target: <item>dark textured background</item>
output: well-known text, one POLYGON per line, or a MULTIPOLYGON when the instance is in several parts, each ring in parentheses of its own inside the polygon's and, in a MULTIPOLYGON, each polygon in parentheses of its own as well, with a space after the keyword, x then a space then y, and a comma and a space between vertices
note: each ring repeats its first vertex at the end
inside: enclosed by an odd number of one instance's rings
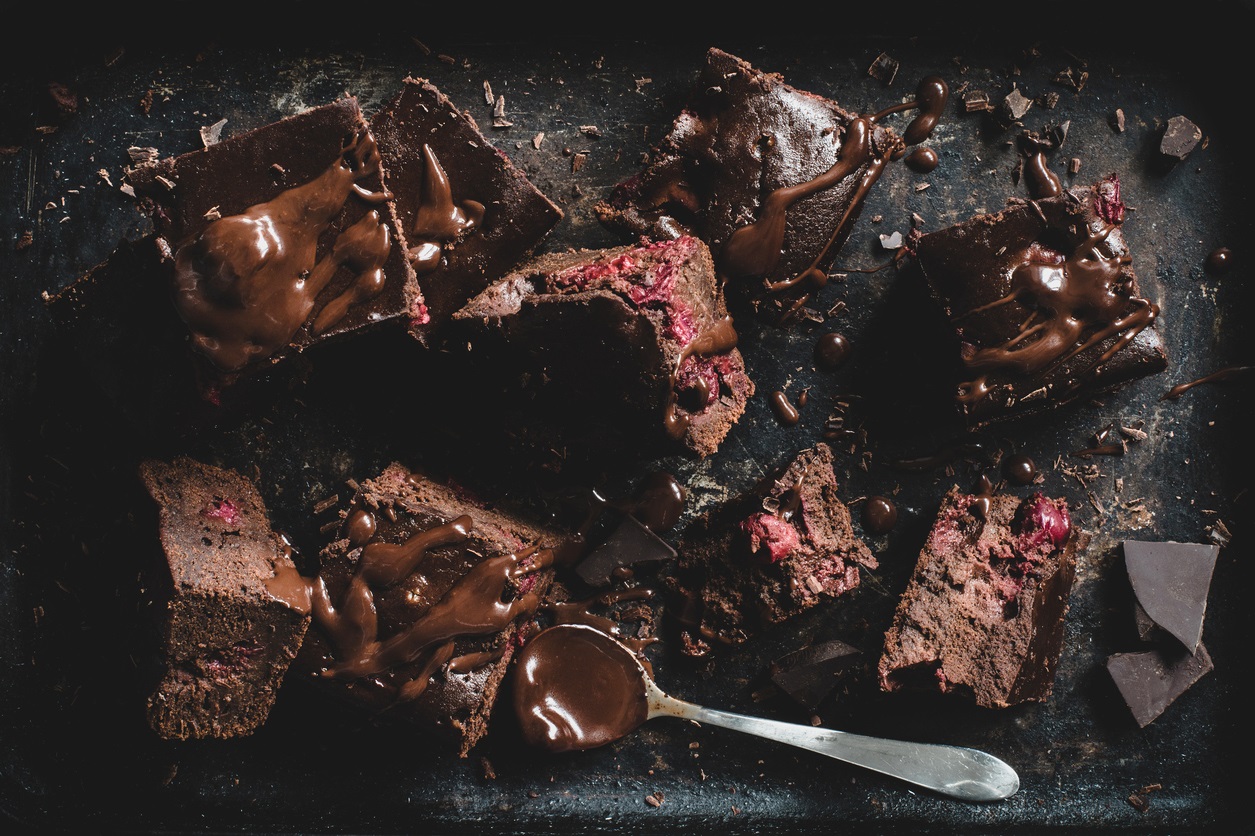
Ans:
MULTIPOLYGON (((1147 35, 1121 31, 1117 6, 984 14, 959 4, 944 21, 914 9, 743 25, 725 18, 636 22, 628 35, 556 35, 557 29, 471 10, 408 11, 386 28, 363 22, 366 9, 317 10, 291 3, 287 20, 179 4, 162 7, 192 19, 190 28, 144 24, 144 14, 7 30, 0 83, 0 157, 0 504, 6 524, 0 532, 0 809, 32 831, 241 832, 785 832, 802 826, 878 833, 1248 832, 1251 819, 1237 767, 1250 739, 1245 608, 1249 560, 1251 381, 1197 388, 1175 403, 1158 399, 1170 385, 1255 357, 1241 339, 1250 307, 1247 114, 1241 35, 1251 23, 1250 4, 1202 3, 1155 21, 1147 35), (819 712, 826 725, 853 731, 974 746, 1001 756, 1021 772, 1022 791, 999 805, 962 805, 832 761, 728 732, 660 720, 607 749, 555 758, 518 750, 506 729, 463 760, 432 753, 422 739, 287 688, 268 724, 249 740, 195 744, 162 743, 147 730, 133 689, 134 572, 152 534, 133 520, 132 468, 139 456, 183 451, 258 475, 277 522, 308 552, 319 546, 310 504, 392 461, 458 467, 517 486, 553 482, 508 463, 476 467, 474 438, 452 447, 426 432, 425 414, 457 408, 457 392, 433 385, 418 350, 384 334, 313 355, 310 373, 246 415, 187 435, 113 408, 52 340, 40 293, 60 289, 149 225, 118 189, 132 144, 175 154, 199 147, 198 129, 225 117, 230 135, 351 91, 371 113, 411 74, 432 79, 568 214, 546 247, 616 244, 590 212, 612 184, 634 172, 681 105, 708 46, 719 46, 851 109, 876 110, 909 95, 918 77, 933 72, 1001 99, 1015 84, 1029 96, 1059 92, 1055 109, 1032 108, 1023 121, 1029 129, 1072 120, 1056 169, 1076 155, 1085 182, 1116 170, 1133 211, 1125 225, 1145 295, 1160 302, 1168 372, 1051 416, 982 433, 986 454, 920 473, 892 469, 890 457, 933 453, 954 439, 934 394, 949 351, 908 272, 855 273, 824 290, 816 307, 849 306, 823 324, 804 322, 782 331, 740 319, 741 345, 760 393, 717 455, 702 463, 671 459, 608 472, 603 489, 619 491, 647 469, 667 468, 689 486, 689 516, 740 489, 818 438, 837 400, 867 429, 866 456, 841 453, 837 471, 846 500, 896 491, 902 518, 891 535, 868 540, 883 563, 850 598, 699 670, 653 648, 663 689, 703 704, 805 722, 806 715, 777 697, 755 701, 768 661, 811 640, 839 637, 874 655, 941 495, 951 484, 972 485, 997 451, 1030 453, 1045 473, 1044 491, 1068 496, 1095 540, 1081 559, 1058 680, 1051 702, 991 713, 932 698, 879 694, 865 672, 819 712), (1124 538, 1202 541, 1217 517, 1235 533, 1216 569, 1204 639, 1218 667, 1146 730, 1136 728, 1101 667, 1106 655, 1134 646, 1117 544, 1124 538), (1156 145, 1168 116, 1184 113, 1203 129, 1207 145, 1173 168, 1160 164, 1156 145), (1108 422, 1144 422, 1149 438, 1120 458, 1071 458, 1108 422), (810 353, 816 336, 835 327, 852 339, 852 362, 833 375, 814 371, 810 353), (776 388, 795 395, 811 388, 799 425, 778 426, 766 398, 776 388), (68 82, 80 96, 77 115, 58 118, 45 98, 48 80, 68 82), (1221 279, 1203 274, 1204 257, 1219 244, 1234 248, 1240 265, 1221 279), (481 86, 504 95, 513 128, 493 130, 481 86), (891 87, 865 73, 881 50, 902 62, 891 87), (1090 73, 1080 94, 1050 80, 1068 66, 1090 73), (1101 474, 1084 484, 1063 470, 1093 463, 1101 474), (1158 783, 1143 813, 1127 797, 1158 783), (1126 112, 1126 132, 1107 126, 1115 107, 1126 112), (138 102, 153 90, 150 114, 138 102)), ((886 259, 877 236, 908 229, 914 211, 934 230, 1024 194, 1012 180, 1014 134, 952 104, 932 141, 942 165, 926 177, 893 165, 876 188, 837 265, 868 268, 886 259)))

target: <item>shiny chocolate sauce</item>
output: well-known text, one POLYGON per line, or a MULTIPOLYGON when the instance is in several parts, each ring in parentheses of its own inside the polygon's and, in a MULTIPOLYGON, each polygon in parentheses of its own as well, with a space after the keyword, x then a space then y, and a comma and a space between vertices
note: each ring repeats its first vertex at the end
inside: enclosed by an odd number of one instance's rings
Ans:
POLYGON ((667 531, 674 527, 682 514, 687 494, 685 489, 672 474, 661 471, 657 471, 648 475, 644 480, 635 498, 629 502, 620 504, 621 509, 630 514, 652 531, 659 533, 667 531))
POLYGON ((895 527, 898 516, 897 506, 890 498, 882 496, 872 496, 867 499, 862 512, 862 519, 864 528, 873 534, 886 534, 895 527))
POLYGON ((789 400, 786 394, 782 391, 777 390, 771 394, 771 406, 778 422, 786 426, 796 425, 800 419, 800 414, 798 410, 789 400))
POLYGON ((1232 268, 1233 262, 1233 253, 1228 247, 1218 247, 1210 252, 1207 257, 1205 263, 1205 271, 1212 275, 1221 275, 1228 272, 1232 268))
MULTIPOLYGON (((1098 366, 1122 349, 1159 316, 1159 306, 1145 299, 1128 295, 1121 277, 1121 266, 1128 262, 1127 256, 1110 256, 1101 248, 1118 223, 1102 221, 1068 256, 1035 242, 1019 255, 1019 263, 1012 269, 1010 294, 959 315, 955 320, 1017 301, 1031 312, 1015 336, 1000 346, 981 348, 964 357, 964 363, 977 377, 960 385, 958 400, 970 404, 988 395, 987 374, 998 370, 1032 375, 1057 362, 1065 361, 1115 335, 1120 336, 1090 367, 1098 366)), ((1119 204, 1117 183, 1114 201, 1119 204)))
POLYGON ((1161 396, 1160 400, 1174 400, 1195 387, 1204 384, 1224 382, 1238 376, 1243 373, 1255 370, 1255 366, 1230 366, 1191 381, 1174 386, 1161 396))
POLYGON ((653 637, 642 639, 626 635, 614 619, 592 612, 595 606, 608 608, 622 602, 641 601, 652 601, 656 596, 655 591, 647 587, 634 587, 606 592, 583 600, 547 603, 545 608, 551 616, 555 625, 581 625, 594 628, 620 642, 642 658, 638 659, 647 670, 651 668, 643 656, 644 649, 657 640, 653 637))
POLYGON ((449 179, 430 145, 424 144, 423 151, 425 166, 422 193, 410 234, 414 242, 407 251, 407 256, 418 275, 425 275, 439 269, 444 256, 444 248, 481 225, 485 215, 485 206, 478 201, 464 200, 459 204, 454 202, 449 179))
POLYGON ((1038 471, 1032 459, 1026 455, 1020 454, 1008 457, 1003 463, 1003 472, 1008 481, 1016 485, 1024 486, 1030 484, 1035 480, 1038 471))
POLYGON ((513 680, 513 704, 524 740, 529 744, 553 752, 585 750, 611 743, 634 731, 649 718, 644 673, 635 654, 598 629, 578 624, 553 626, 537 634, 524 645, 516 658, 513 680))
POLYGON ((991 509, 993 498, 996 494, 998 488, 987 475, 982 474, 978 481, 977 489, 972 502, 968 509, 968 513, 980 520, 985 521, 991 509))
POLYGON ((284 191, 272 200, 252 206, 240 214, 217 219, 176 250, 173 286, 175 307, 191 332, 191 345, 222 372, 238 372, 254 361, 268 358, 287 345, 313 312, 317 298, 343 265, 358 274, 348 291, 332 302, 333 309, 321 323, 325 331, 354 304, 378 292, 384 283, 381 268, 391 246, 389 233, 374 210, 339 235, 330 253, 317 258, 318 239, 339 215, 351 194, 373 205, 392 199, 389 191, 370 192, 358 182, 380 171, 380 156, 372 135, 365 129, 348 139, 335 162, 313 181, 284 191))
POLYGON ((936 169, 939 163, 939 158, 935 150, 925 147, 915 149, 905 157, 904 162, 910 170, 920 173, 929 173, 936 169))
POLYGON ((774 282, 764 280, 764 288, 772 294, 798 287, 804 291, 793 310, 827 283, 828 275, 819 266, 882 173, 887 163, 904 155, 908 146, 917 144, 928 138, 944 110, 949 91, 946 81, 930 75, 919 83, 914 100, 891 107, 869 116, 857 115, 845 127, 837 162, 828 171, 805 183, 777 188, 764 199, 756 220, 734 232, 721 249, 718 262, 720 274, 726 279, 764 279, 778 264, 784 243, 788 210, 799 200, 832 187, 864 168, 849 204, 835 226, 827 243, 807 267, 794 277, 774 282), (900 138, 890 133, 875 134, 879 121, 888 115, 910 109, 920 110, 900 138))
POLYGON ((706 357, 728 352, 737 345, 737 334, 734 327, 732 317, 728 315, 719 320, 684 347, 676 361, 671 374, 670 394, 664 416, 664 428, 668 436, 674 440, 679 440, 683 438, 689 427, 690 420, 688 415, 680 411, 676 385, 681 366, 689 357, 706 357))
MULTIPOLYGON (((412 699, 422 693, 431 674, 453 658, 454 638, 483 635, 500 632, 516 619, 537 612, 540 598, 530 592, 505 600, 514 580, 549 567, 554 562, 553 550, 533 545, 516 552, 489 557, 476 564, 415 622, 386 639, 379 639, 374 592, 400 582, 417 569, 428 550, 463 543, 470 538, 474 525, 472 518, 464 514, 448 522, 416 533, 402 543, 388 543, 372 538, 361 549, 355 573, 338 604, 333 602, 323 577, 306 578, 314 621, 334 646, 336 662, 322 673, 326 678, 351 679, 377 675, 398 665, 418 663, 421 671, 398 692, 398 700, 412 699)), ((346 522, 350 538, 366 530, 364 519, 355 513, 346 522)), ((478 658, 460 657, 459 667, 465 668, 478 658)))

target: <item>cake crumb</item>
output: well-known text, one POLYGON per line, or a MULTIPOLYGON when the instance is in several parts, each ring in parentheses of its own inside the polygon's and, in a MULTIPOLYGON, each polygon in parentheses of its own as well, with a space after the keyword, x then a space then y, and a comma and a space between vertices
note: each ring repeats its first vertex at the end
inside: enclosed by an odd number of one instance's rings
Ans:
POLYGON ((1112 129, 1118 133, 1123 133, 1126 128, 1125 114, 1121 108, 1116 108, 1111 115, 1109 122, 1112 129))
POLYGON ((656 808, 660 807, 664 801, 664 797, 662 793, 657 791, 652 794, 645 796, 645 802, 650 806, 656 808))

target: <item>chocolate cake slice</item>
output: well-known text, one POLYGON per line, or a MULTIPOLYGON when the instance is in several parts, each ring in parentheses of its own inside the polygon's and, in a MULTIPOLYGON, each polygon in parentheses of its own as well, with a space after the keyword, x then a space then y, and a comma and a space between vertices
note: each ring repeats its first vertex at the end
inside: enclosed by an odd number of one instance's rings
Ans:
POLYGON ((718 48, 709 49, 691 98, 641 172, 616 186, 595 211, 607 227, 627 234, 661 238, 692 234, 704 240, 715 254, 719 274, 729 282, 729 295, 746 296, 754 306, 775 320, 788 319, 827 281, 828 271, 861 212, 865 197, 889 162, 928 137, 945 108, 948 85, 935 75, 922 81, 913 100, 867 116, 848 111, 831 100, 787 85, 779 74, 765 72, 718 48), (892 113, 916 109, 920 111, 900 136, 882 121, 892 113))
POLYGON ((678 563, 663 579, 675 602, 682 653, 693 656, 706 656, 717 647, 741 644, 770 625, 778 624, 810 608, 845 595, 860 585, 860 569, 875 569, 879 565, 867 546, 854 534, 848 509, 839 499, 831 448, 822 443, 800 452, 776 477, 764 480, 755 489, 698 518, 689 526, 678 548, 678 563))
POLYGON ((512 656, 524 640, 554 571, 550 568, 565 537, 480 502, 460 491, 394 464, 378 476, 364 482, 341 513, 339 537, 321 552, 318 576, 305 579, 311 595, 314 624, 294 665, 302 679, 365 709, 406 720, 465 756, 486 732, 498 690, 512 656))
POLYGON ((1012 495, 973 495, 954 487, 947 492, 886 636, 878 668, 882 690, 919 689, 954 694, 988 708, 1003 708, 1028 701, 1043 702, 1050 696, 1063 641, 1065 617, 1074 576, 1076 553, 1088 544, 1089 535, 1074 528, 1066 501, 1035 493, 1023 499, 1012 495))
POLYGON ((146 579, 157 615, 159 679, 147 699, 147 718, 158 735, 170 739, 229 738, 253 733, 268 717, 281 681, 298 650, 310 622, 309 599, 290 556, 292 550, 271 527, 263 501, 250 479, 182 456, 170 462, 151 460, 142 463, 138 474, 158 509, 159 566, 146 579))
POLYGON ((206 388, 211 391, 325 339, 356 332, 392 320, 409 321, 421 308, 422 298, 406 254, 407 244, 384 181, 380 153, 355 97, 348 96, 221 141, 204 149, 133 168, 127 176, 141 206, 148 212, 169 254, 169 295, 187 329, 188 341, 200 361, 206 388))
POLYGON ((704 456, 714 452, 743 412, 754 389, 736 345, 736 333, 716 281, 709 248, 694 236, 681 236, 675 239, 600 250, 580 250, 541 256, 490 286, 453 316, 463 327, 478 380, 501 382, 507 395, 500 402, 513 406, 508 424, 527 428, 537 446, 561 446, 576 455, 614 449, 642 452, 673 448, 704 456))
POLYGON ((412 310, 411 331, 426 343, 459 307, 534 251, 564 215, 561 210, 529 181, 524 173, 482 133, 469 114, 458 109, 438 88, 425 79, 407 77, 400 92, 371 117, 371 128, 382 156, 387 187, 395 196, 396 214, 408 240, 408 259, 417 273, 423 300, 412 310))
POLYGON ((997 213, 981 215, 951 227, 921 236, 915 247, 916 259, 933 297, 953 325, 964 369, 955 402, 970 427, 977 428, 998 420, 1041 412, 1165 369, 1166 355, 1154 325, 1160 307, 1141 296, 1123 231, 1124 211, 1118 178, 1113 174, 1089 187, 1063 191, 1058 196, 1019 203, 997 213))

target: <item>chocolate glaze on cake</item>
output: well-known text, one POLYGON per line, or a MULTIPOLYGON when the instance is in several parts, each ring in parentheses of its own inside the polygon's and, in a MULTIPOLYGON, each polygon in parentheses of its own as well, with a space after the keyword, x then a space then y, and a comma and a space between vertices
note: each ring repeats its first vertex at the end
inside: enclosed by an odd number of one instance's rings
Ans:
POLYGON ((693 96, 641 173, 620 185, 596 208, 601 221, 614 230, 657 238, 694 234, 711 246, 720 275, 776 321, 788 320, 828 280, 827 272, 861 212, 864 200, 889 161, 905 156, 906 148, 927 139, 943 112, 948 96, 947 84, 935 75, 921 81, 914 99, 869 116, 853 113, 822 97, 787 85, 779 74, 762 72, 741 59, 713 47, 708 52, 693 96), (893 112, 919 110, 901 136, 882 123, 893 112))
POLYGON ((1064 622, 1074 575, 1076 552, 1087 545, 1089 536, 1073 527, 1066 501, 1035 494, 1023 499, 1012 495, 974 495, 953 487, 946 494, 908 586, 898 604, 878 666, 882 690, 923 689, 958 695, 986 708, 1002 708, 1028 701, 1042 702, 1050 696, 1062 646, 1064 622))
POLYGON ((1056 190, 1038 182, 1033 192, 1058 195, 1014 205, 999 213, 982 215, 954 226, 921 236, 915 248, 917 261, 933 296, 949 319, 958 338, 965 376, 957 387, 956 404, 973 429, 1000 419, 1039 412, 1165 369, 1166 355, 1153 326, 1160 307, 1141 296, 1122 228, 1124 213, 1118 178, 1114 174, 1085 189, 1056 190))
POLYGON ((264 504, 254 485, 241 475, 182 457, 170 462, 147 460, 140 465, 140 478, 159 510, 158 534, 162 559, 147 579, 159 627, 159 679, 146 700, 149 723, 160 736, 173 739, 226 738, 250 734, 266 720, 284 675, 300 647, 310 621, 310 603, 291 559, 291 549, 271 527, 264 504))
POLYGON ((780 623, 812 607, 850 592, 860 584, 860 569, 876 569, 878 564, 868 547, 853 533, 849 512, 838 496, 831 449, 822 443, 800 452, 777 477, 765 480, 756 489, 693 521, 678 547, 679 558, 675 568, 664 579, 675 599, 682 651, 692 656, 704 656, 719 645, 737 645, 770 625, 780 623))
POLYGON ((346 97, 222 141, 207 148, 138 167, 129 173, 130 182, 170 253, 170 293, 175 307, 187 327, 190 345, 203 362, 207 387, 226 385, 248 371, 271 364, 318 341, 410 315, 421 302, 413 271, 405 257, 405 238, 395 218, 378 148, 354 97, 346 97))
POLYGON ((344 510, 340 537, 321 552, 318 576, 304 579, 310 594, 314 624, 294 667, 304 678, 355 704, 408 720, 465 756, 486 731, 500 683, 552 578, 554 552, 563 538, 394 463, 376 478, 365 481, 344 510))
POLYGON ((533 252, 562 218, 564 213, 529 181, 523 172, 481 133, 473 120, 425 78, 405 78, 402 90, 371 118, 371 128, 380 148, 388 189, 394 193, 397 216, 408 240, 408 257, 417 274, 423 297, 411 312, 411 331, 425 343, 464 303, 533 252))
POLYGON ((541 256, 492 285, 453 316, 472 345, 472 359, 482 371, 475 376, 484 382, 505 380, 507 405, 515 404, 521 425, 540 434, 547 445, 598 453, 610 446, 639 452, 679 447, 703 457, 714 451, 743 412, 754 389, 736 345, 737 335, 716 282, 709 248, 693 235, 602 250, 580 250, 541 256))

